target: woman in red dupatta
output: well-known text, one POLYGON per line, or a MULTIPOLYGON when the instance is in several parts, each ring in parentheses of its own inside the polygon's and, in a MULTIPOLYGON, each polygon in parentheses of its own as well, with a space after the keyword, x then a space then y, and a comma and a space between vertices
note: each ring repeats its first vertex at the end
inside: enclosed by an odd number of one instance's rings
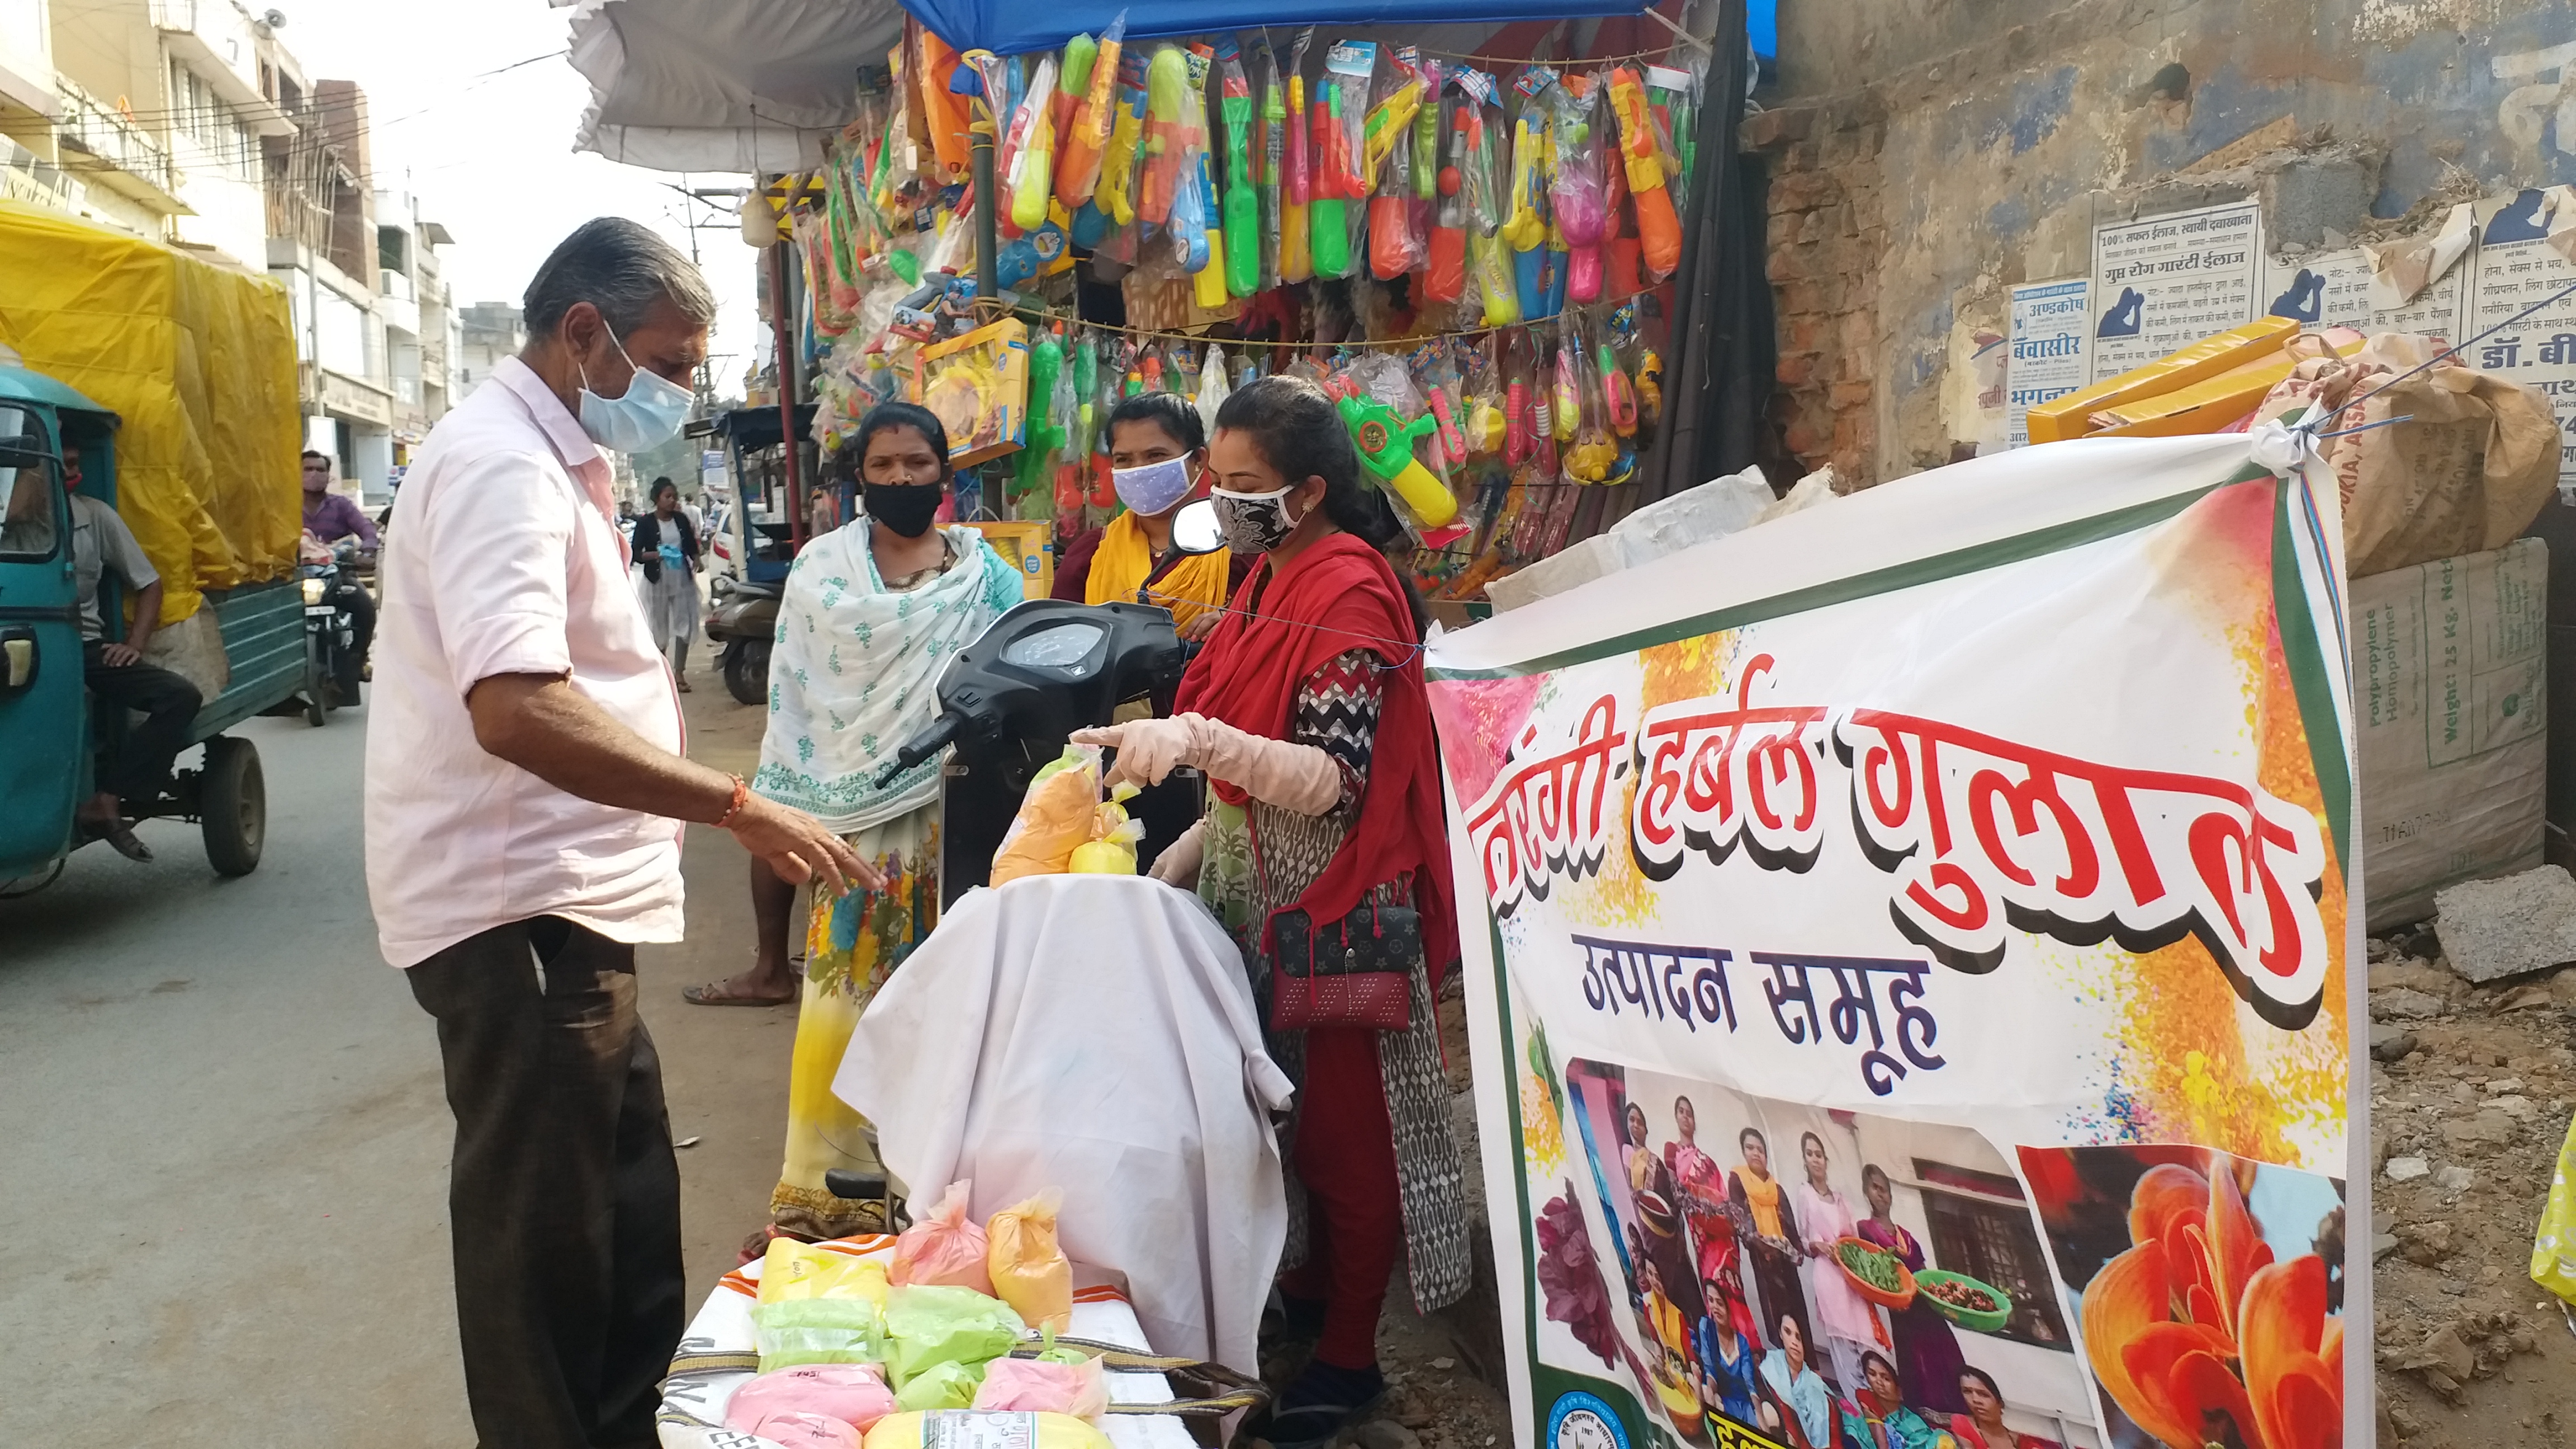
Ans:
POLYGON ((1300 1085, 1286 1145, 1292 1225, 1281 1286, 1289 1325, 1318 1335, 1311 1364, 1282 1394, 1265 1437, 1280 1449, 1327 1443, 1385 1392, 1375 1353, 1376 1326, 1397 1249, 1404 1250, 1417 1309, 1428 1312, 1464 1296, 1471 1267, 1460 1160, 1450 1125, 1433 1006, 1440 975, 1456 956, 1456 927, 1433 733, 1422 669, 1420 607, 1383 552, 1401 533, 1385 498, 1363 480, 1356 452, 1328 397, 1305 380, 1271 376, 1234 392, 1219 410, 1209 452, 1218 509, 1235 552, 1262 555, 1181 684, 1174 715, 1076 734, 1120 751, 1110 778, 1156 782, 1179 764, 1202 768, 1212 781, 1208 815, 1155 863, 1155 877, 1200 892, 1235 934, 1261 995, 1270 980, 1267 922, 1276 911, 1301 908, 1322 929, 1366 904, 1411 906, 1420 913, 1423 956, 1411 965, 1411 1027, 1400 1032, 1341 1026, 1270 1032, 1270 1054, 1300 1085))

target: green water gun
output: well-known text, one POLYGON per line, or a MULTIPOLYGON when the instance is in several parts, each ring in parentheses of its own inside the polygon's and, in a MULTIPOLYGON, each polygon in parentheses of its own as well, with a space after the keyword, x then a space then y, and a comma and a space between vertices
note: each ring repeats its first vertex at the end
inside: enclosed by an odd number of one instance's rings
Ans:
POLYGON ((1412 144, 1413 166, 1412 179, 1416 200, 1432 201, 1437 193, 1438 163, 1442 109, 1439 100, 1442 70, 1437 59, 1424 62, 1422 101, 1414 115, 1412 144))
POLYGON ((1235 43, 1230 39, 1220 42, 1217 57, 1220 70, 1220 113, 1227 132, 1227 176, 1222 198, 1226 290, 1237 298, 1251 295, 1258 289, 1261 257, 1259 204, 1251 176, 1250 135, 1253 107, 1250 83, 1235 43))
POLYGON ((1314 275, 1333 279, 1350 275, 1352 264, 1347 207, 1351 201, 1366 201, 1371 186, 1360 168, 1362 124, 1370 78, 1376 66, 1376 44, 1368 41, 1342 41, 1328 48, 1322 93, 1313 99, 1311 200, 1309 210, 1310 246, 1314 275))
POLYGON ((1449 489, 1414 456, 1414 441, 1437 428, 1437 418, 1428 414, 1406 425, 1394 409, 1363 394, 1349 378, 1343 378, 1327 389, 1335 395, 1338 411, 1366 468, 1407 504, 1419 526, 1436 529, 1457 517, 1457 504, 1449 489))
POLYGON ((1015 462, 1010 494, 1013 501, 1050 485, 1054 457, 1064 447, 1071 419, 1056 414, 1057 382, 1063 368, 1065 350, 1060 331, 1050 329, 1030 350, 1025 444, 1015 462))

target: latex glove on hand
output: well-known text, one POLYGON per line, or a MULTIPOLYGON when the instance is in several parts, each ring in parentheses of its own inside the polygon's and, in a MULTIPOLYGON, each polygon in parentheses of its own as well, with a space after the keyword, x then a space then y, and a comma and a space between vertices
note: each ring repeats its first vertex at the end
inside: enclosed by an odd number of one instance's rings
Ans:
POLYGON ((1104 783, 1159 784, 1174 768, 1193 766, 1265 803, 1308 816, 1326 815, 1341 803, 1342 778, 1337 763, 1320 747, 1264 738, 1191 712, 1167 719, 1151 719, 1078 731, 1069 738, 1075 744, 1093 744, 1118 749, 1118 757, 1104 783))
POLYGON ((1152 718, 1076 731, 1069 737, 1072 744, 1101 746, 1117 751, 1115 762, 1103 778, 1104 786, 1130 782, 1141 787, 1160 784, 1175 768, 1199 763, 1192 755, 1198 743, 1198 727, 1210 723, 1193 712, 1170 718, 1152 718))
POLYGON ((1196 822, 1157 856, 1148 873, 1151 878, 1183 890, 1195 892, 1203 864, 1205 819, 1196 822))

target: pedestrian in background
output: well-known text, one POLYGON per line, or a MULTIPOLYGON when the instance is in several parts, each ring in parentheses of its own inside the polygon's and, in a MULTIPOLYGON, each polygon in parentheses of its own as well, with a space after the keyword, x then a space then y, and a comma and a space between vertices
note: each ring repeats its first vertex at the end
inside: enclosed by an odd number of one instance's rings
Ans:
POLYGON ((700 530, 681 509, 677 487, 669 477, 657 477, 651 485, 652 510, 635 519, 632 540, 632 556, 642 572, 640 591, 651 635, 668 660, 680 692, 691 691, 685 675, 689 645, 694 636, 701 602, 696 579, 702 567, 700 530))
POLYGON ((827 893, 879 879, 814 819, 752 795, 743 781, 682 759, 680 706, 627 572, 604 447, 639 452, 675 435, 692 399, 685 384, 704 354, 715 301, 693 266, 640 224, 606 217, 577 228, 540 267, 523 300, 530 342, 434 428, 400 495, 383 567, 391 580, 367 755, 366 846, 370 894, 383 952, 437 1023, 448 1100, 457 1124, 449 1197, 460 1338, 471 1411, 483 1449, 642 1449, 655 1443, 659 1385, 685 1325, 678 1180, 655 1047, 636 1013, 634 946, 682 938, 681 821, 714 822, 791 881, 814 877, 827 893))

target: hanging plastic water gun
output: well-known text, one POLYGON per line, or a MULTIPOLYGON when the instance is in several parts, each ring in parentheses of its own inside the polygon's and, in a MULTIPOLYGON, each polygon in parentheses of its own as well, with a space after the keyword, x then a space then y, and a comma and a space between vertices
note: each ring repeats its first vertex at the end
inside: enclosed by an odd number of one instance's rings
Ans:
POLYGON ((1467 204, 1464 196, 1465 172, 1468 162, 1470 118, 1476 109, 1474 99, 1462 92, 1443 98, 1439 128, 1442 144, 1436 168, 1435 187, 1439 199, 1428 247, 1424 293, 1430 301, 1455 302, 1464 295, 1466 283, 1467 204))
POLYGON ((1252 176, 1251 130, 1253 117, 1253 100, 1249 80, 1233 40, 1221 41, 1217 54, 1220 83, 1219 111, 1227 133, 1227 170, 1222 202, 1222 229, 1225 264, 1224 286, 1233 297, 1249 296, 1259 288, 1261 251, 1259 202, 1252 176))
POLYGON ((1279 285, 1282 247, 1282 176, 1289 109, 1275 49, 1265 40, 1259 44, 1262 72, 1262 91, 1260 143, 1254 156, 1261 236, 1256 290, 1266 291, 1279 285))
POLYGON ((1327 53, 1324 91, 1313 112, 1309 218, 1310 244, 1315 275, 1331 278, 1348 276, 1352 268, 1347 203, 1368 197, 1368 177, 1359 167, 1365 153, 1363 128, 1369 79, 1375 68, 1376 47, 1373 42, 1337 42, 1327 53))
POLYGON ((1555 88, 1552 76, 1535 69, 1526 72, 1514 88, 1523 97, 1514 122, 1510 181, 1499 235, 1517 253, 1538 249, 1546 240, 1549 200, 1546 170, 1551 132, 1549 93, 1555 88))
POLYGON ((1097 40, 1087 32, 1070 37, 1058 59, 1056 87, 1051 99, 1051 112, 1060 147, 1068 138, 1080 105, 1087 95, 1093 68, 1098 58, 1097 40))
POLYGON ((1461 386, 1467 400, 1467 415, 1462 426, 1469 457, 1492 457, 1505 453, 1508 437, 1508 421, 1504 394, 1497 388, 1494 343, 1490 337, 1469 352, 1469 365, 1462 375, 1461 386))
POLYGON ((1220 197, 1213 178, 1214 161, 1210 150, 1202 144, 1195 149, 1196 186, 1185 188, 1198 202, 1199 221, 1194 233, 1175 227, 1175 247, 1186 247, 1184 267, 1191 256, 1203 259, 1193 275, 1194 300, 1201 309, 1214 310, 1228 305, 1228 265, 1220 197))
POLYGON ((1658 139, 1641 75, 1633 67, 1621 66, 1610 72, 1611 103, 1618 117, 1625 178, 1634 201, 1645 269, 1658 278, 1667 277, 1677 268, 1681 241, 1680 225, 1667 184, 1661 157, 1664 148, 1658 139))
POLYGON ((1414 254, 1413 270, 1426 266, 1429 238, 1437 216, 1440 151, 1443 141, 1441 96, 1444 68, 1436 59, 1423 62, 1423 86, 1419 105, 1413 117, 1411 147, 1411 196, 1408 203, 1406 223, 1414 254))
POLYGON ((1662 150, 1667 185, 1677 211, 1688 205, 1695 158, 1698 96, 1701 79, 1697 74, 1659 66, 1648 66, 1644 75, 1650 109, 1658 116, 1657 141, 1662 150))
POLYGON ((1326 386, 1366 468, 1404 502, 1420 527, 1437 528, 1450 522, 1458 512, 1454 496, 1414 455, 1413 442, 1438 426, 1429 414, 1406 425, 1393 408, 1362 395, 1356 385, 1345 376, 1326 386))
POLYGON ((1529 459, 1534 445, 1534 420, 1530 403, 1529 341, 1526 332, 1516 330, 1510 334, 1505 353, 1504 458, 1507 467, 1517 469, 1529 459))
POLYGON ((1194 42, 1187 48, 1186 85, 1182 126, 1185 150, 1184 169, 1172 209, 1170 229, 1176 257, 1183 271, 1193 274, 1195 302, 1203 309, 1216 309, 1226 304, 1221 202, 1214 180, 1214 167, 1206 123, 1206 84, 1213 67, 1213 49, 1194 42))
POLYGON ((1551 188, 1554 220, 1570 252, 1565 296, 1572 301, 1585 304, 1600 297, 1601 269, 1597 248, 1606 230, 1607 204, 1602 173, 1602 152, 1598 108, 1600 86, 1594 77, 1570 74, 1561 82, 1553 117, 1555 163, 1551 188))
POLYGON ((1623 438, 1633 436, 1638 429, 1639 411, 1637 396, 1625 371, 1621 368, 1610 343, 1604 340, 1596 348, 1596 359, 1603 398, 1605 418, 1614 434, 1623 438))
POLYGON ((1283 143, 1280 150, 1285 172, 1278 178, 1282 190, 1279 276, 1284 283, 1304 282, 1314 275, 1309 230, 1310 129, 1305 106, 1305 82, 1302 73, 1303 58, 1313 37, 1312 26, 1300 30, 1293 44, 1286 74, 1286 96, 1283 143))
POLYGON ((1371 271, 1381 280, 1391 280, 1411 270, 1420 261, 1421 249, 1409 223, 1415 161, 1413 123, 1424 104, 1424 75, 1413 62, 1410 46, 1397 51, 1391 85, 1369 111, 1363 127, 1362 173, 1372 181, 1368 214, 1371 271))
POLYGON ((952 180, 966 175, 971 161, 970 108, 966 93, 954 89, 953 80, 962 63, 959 53, 925 27, 916 27, 921 55, 915 69, 926 132, 931 142, 941 178, 952 180))
POLYGON ((1070 352, 1069 364, 1059 372, 1052 407, 1071 422, 1052 474, 1052 499, 1058 530, 1063 532, 1068 520, 1078 523, 1086 500, 1083 479, 1093 449, 1096 424, 1102 414, 1096 405, 1094 390, 1098 374, 1099 348, 1098 335, 1086 329, 1070 352))
POLYGON ((1556 434, 1562 445, 1562 470, 1569 480, 1590 485, 1612 482, 1620 449, 1604 423, 1600 379, 1594 373, 1580 313, 1568 313, 1560 323, 1556 393, 1556 434))
MULTIPOLYGON (((1103 356, 1095 415, 1096 425, 1084 503, 1093 508, 1108 508, 1116 503, 1110 451, 1111 433, 1107 420, 1121 396, 1133 396, 1143 392, 1143 364, 1148 354, 1142 349, 1124 340, 1114 340, 1103 356)), ((1159 375, 1159 358, 1152 363, 1159 375)))
POLYGON ((1051 55, 1039 60, 1013 126, 1015 143, 1004 189, 1010 199, 1009 220, 1022 232, 1033 231, 1045 223, 1053 191, 1055 137, 1052 107, 1057 71, 1057 59, 1051 55))
POLYGON ((1469 445, 1465 434, 1456 419, 1457 408, 1451 403, 1451 396, 1456 390, 1454 379, 1433 380, 1425 389, 1428 406, 1438 425, 1434 436, 1438 438, 1444 466, 1453 468, 1463 465, 1469 455, 1469 445))
POLYGON ((1077 210, 1094 197, 1121 111, 1118 105, 1126 11, 1121 10, 1093 45, 1093 56, 1076 79, 1074 45, 1069 44, 1062 82, 1069 92, 1078 89, 1083 97, 1061 140, 1055 187, 1057 197, 1070 210, 1077 210))
POLYGON ((1131 51, 1120 58, 1114 125, 1101 157, 1098 180, 1092 196, 1076 218, 1075 237, 1077 245, 1094 249, 1111 230, 1127 228, 1135 222, 1135 180, 1147 106, 1147 59, 1131 51))
POLYGON ((1483 323, 1490 328, 1516 325, 1522 318, 1514 289, 1509 245, 1499 234, 1502 219, 1492 133, 1484 114, 1493 89, 1490 77, 1472 69, 1461 72, 1458 120, 1463 129, 1453 135, 1459 146, 1456 161, 1463 239, 1484 307, 1483 323))
POLYGON ((1070 419, 1056 410, 1058 387, 1064 363, 1064 349, 1060 328, 1044 333, 1030 350, 1024 445, 1016 460, 1009 496, 1013 503, 1050 485, 1057 457, 1065 443, 1070 419))
POLYGON ((1149 63, 1146 87, 1147 107, 1137 212, 1148 225, 1165 226, 1172 220, 1173 203, 1185 166, 1187 148, 1183 114, 1188 95, 1189 53, 1177 45, 1158 46, 1149 63))

